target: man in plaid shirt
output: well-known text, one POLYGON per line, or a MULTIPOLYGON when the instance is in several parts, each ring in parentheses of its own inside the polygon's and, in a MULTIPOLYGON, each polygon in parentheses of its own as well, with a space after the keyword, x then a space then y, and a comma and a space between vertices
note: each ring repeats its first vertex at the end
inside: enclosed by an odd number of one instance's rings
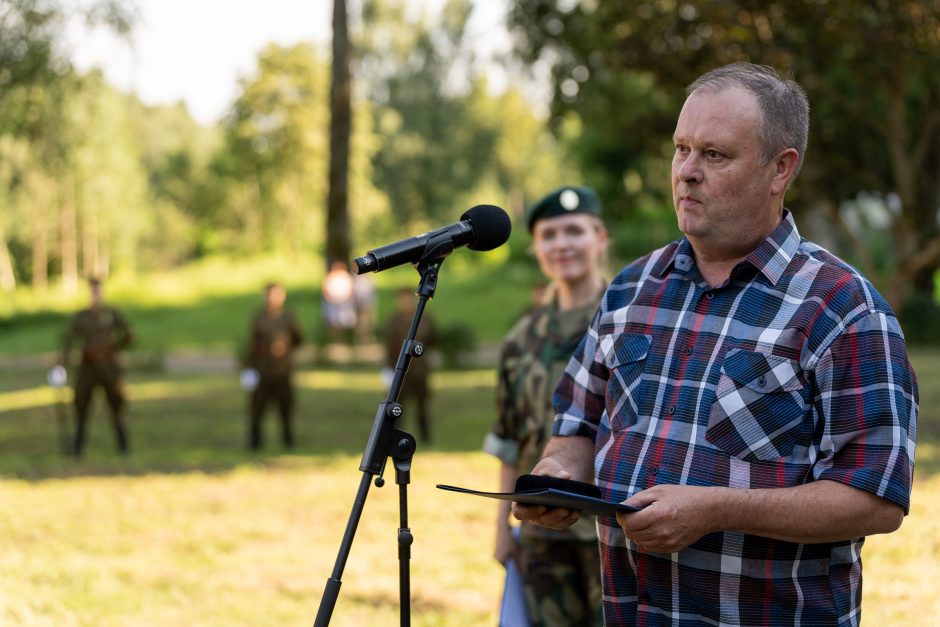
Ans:
MULTIPOLYGON (((685 237, 630 264, 611 284, 589 330, 569 364, 555 394, 554 435, 534 473, 596 482, 605 497, 642 508, 640 512, 597 517, 607 625, 859 625, 861 614, 861 549, 866 535, 895 531, 909 509, 915 444, 918 391, 899 325, 888 304, 854 268, 801 236, 782 198, 800 168, 807 142, 809 106, 801 87, 761 65, 734 64, 711 71, 691 84, 675 130, 672 187, 678 223, 685 237)), ((513 504, 515 516, 554 528, 565 528, 581 515, 575 511, 513 504)))

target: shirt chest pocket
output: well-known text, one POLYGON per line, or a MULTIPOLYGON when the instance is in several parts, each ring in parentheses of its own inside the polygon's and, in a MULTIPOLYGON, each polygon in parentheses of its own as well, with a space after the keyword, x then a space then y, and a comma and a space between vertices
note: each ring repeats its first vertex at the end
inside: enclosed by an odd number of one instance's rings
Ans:
POLYGON ((772 460, 790 455, 800 433, 805 406, 801 392, 803 388, 799 375, 801 371, 798 362, 779 356, 757 352, 735 349, 729 352, 722 367, 714 401, 710 411, 706 439, 730 455, 746 461, 772 460))
POLYGON ((631 334, 622 334, 615 337, 605 352, 605 361, 610 373, 608 380, 605 399, 607 413, 613 432, 618 432, 636 423, 640 409, 640 393, 642 382, 642 377, 645 367, 651 339, 651 335, 631 334))

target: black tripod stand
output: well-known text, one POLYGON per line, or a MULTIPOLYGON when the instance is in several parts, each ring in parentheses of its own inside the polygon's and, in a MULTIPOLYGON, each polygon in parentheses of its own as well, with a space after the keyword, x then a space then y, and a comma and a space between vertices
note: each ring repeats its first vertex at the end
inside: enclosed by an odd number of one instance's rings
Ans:
POLYGON ((379 405, 360 466, 362 477, 331 577, 327 581, 313 627, 327 627, 340 591, 342 575, 373 477, 377 488, 385 484, 383 476, 387 458, 393 458, 399 492, 400 520, 397 539, 398 545, 401 623, 402 627, 410 626, 410 561, 413 538, 408 522, 407 486, 410 482, 410 473, 412 458, 416 448, 415 438, 410 434, 397 428, 395 423, 403 414, 403 408, 397 401, 411 359, 423 356, 424 348, 415 338, 426 303, 432 298, 436 289, 439 270, 445 256, 451 251, 451 247, 428 246, 432 259, 423 260, 416 265, 421 277, 417 292, 419 298, 408 333, 402 344, 387 398, 379 405))

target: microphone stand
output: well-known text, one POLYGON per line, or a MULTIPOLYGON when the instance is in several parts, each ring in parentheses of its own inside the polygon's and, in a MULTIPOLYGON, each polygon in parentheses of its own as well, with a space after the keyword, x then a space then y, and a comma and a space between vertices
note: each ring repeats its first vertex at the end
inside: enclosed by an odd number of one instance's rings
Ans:
POLYGON ((331 576, 327 581, 313 627, 328 627, 342 583, 341 579, 373 477, 376 487, 381 488, 385 482, 383 476, 387 458, 393 458, 399 492, 400 520, 397 539, 398 547, 401 627, 410 627, 410 559, 413 536, 408 525, 408 513, 407 486, 410 481, 411 461, 416 448, 416 440, 412 435, 396 427, 396 422, 403 414, 403 408, 397 401, 411 358, 422 357, 425 347, 414 339, 426 304, 432 298, 436 290, 439 270, 444 259, 453 249, 451 238, 444 233, 438 242, 432 239, 426 247, 421 260, 415 265, 421 277, 417 292, 419 298, 408 333, 402 344, 396 365, 395 372, 386 400, 379 404, 370 435, 359 468, 363 474, 331 576))

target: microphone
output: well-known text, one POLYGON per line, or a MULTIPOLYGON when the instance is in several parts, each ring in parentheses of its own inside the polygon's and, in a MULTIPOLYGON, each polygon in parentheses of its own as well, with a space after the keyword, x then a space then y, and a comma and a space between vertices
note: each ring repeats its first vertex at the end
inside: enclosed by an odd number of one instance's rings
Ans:
POLYGON ((436 259, 445 257, 455 248, 466 245, 470 250, 485 251, 495 249, 507 241, 511 231, 511 222, 505 211, 493 205, 477 205, 466 211, 456 223, 423 234, 370 250, 364 256, 354 259, 357 274, 381 271, 407 263, 416 264, 424 259, 436 259))

